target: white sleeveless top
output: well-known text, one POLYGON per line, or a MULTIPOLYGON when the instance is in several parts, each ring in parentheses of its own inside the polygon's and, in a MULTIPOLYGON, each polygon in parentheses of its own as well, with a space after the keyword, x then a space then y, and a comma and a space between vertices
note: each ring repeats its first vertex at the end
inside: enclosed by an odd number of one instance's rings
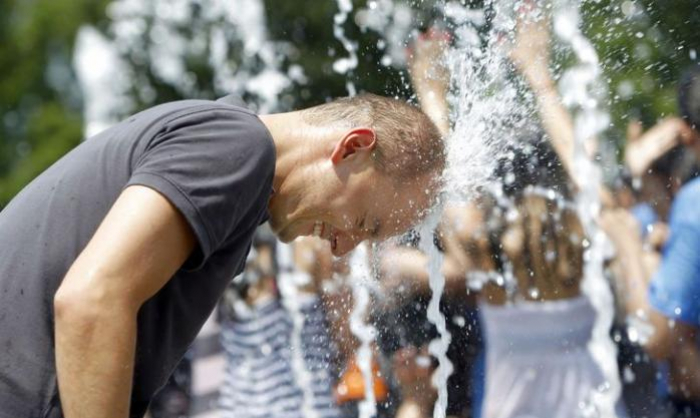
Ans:
MULTIPOLYGON (((590 413, 592 393, 605 382, 603 374, 589 352, 587 347, 597 314, 585 296, 562 300, 541 302, 519 302, 511 305, 499 306, 480 303, 480 310, 486 343, 486 386, 482 418, 574 418, 586 416, 586 410, 590 413)), ((624 407, 620 407, 619 417, 625 417, 624 407)))

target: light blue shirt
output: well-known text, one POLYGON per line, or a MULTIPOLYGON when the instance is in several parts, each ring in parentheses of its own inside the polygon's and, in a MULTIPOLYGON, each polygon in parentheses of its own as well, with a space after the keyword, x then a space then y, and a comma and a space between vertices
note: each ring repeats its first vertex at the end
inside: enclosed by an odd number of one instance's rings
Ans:
POLYGON ((695 179, 683 186, 673 203, 669 221, 670 235, 664 249, 661 265, 652 280, 649 294, 651 305, 667 317, 700 326, 700 179, 695 179))

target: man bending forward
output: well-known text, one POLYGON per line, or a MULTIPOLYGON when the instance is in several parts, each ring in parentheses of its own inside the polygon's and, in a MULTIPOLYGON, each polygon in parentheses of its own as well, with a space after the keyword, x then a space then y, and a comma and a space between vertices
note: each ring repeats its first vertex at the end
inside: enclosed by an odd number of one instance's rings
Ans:
POLYGON ((267 219, 280 239, 286 242, 303 235, 317 235, 329 241, 335 255, 345 254, 364 239, 386 237, 408 228, 431 203, 444 162, 443 144, 435 127, 421 111, 402 102, 366 94, 295 112, 257 116, 243 107, 229 103, 191 100, 169 103, 146 110, 82 143, 29 184, 0 214, 0 418, 71 418, 142 417, 153 394, 164 382, 212 310, 230 279, 242 271, 255 228, 267 219))

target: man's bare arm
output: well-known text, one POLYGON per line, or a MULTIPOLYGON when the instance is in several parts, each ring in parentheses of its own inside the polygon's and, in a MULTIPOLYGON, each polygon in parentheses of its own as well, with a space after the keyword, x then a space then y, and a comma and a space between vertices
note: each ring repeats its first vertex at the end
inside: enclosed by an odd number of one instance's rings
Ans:
POLYGON ((136 338, 136 319, 139 308, 169 280, 190 254, 195 244, 193 232, 179 211, 164 197, 152 189, 141 186, 131 186, 123 191, 86 247, 69 270, 54 298, 56 361, 59 388, 64 416, 68 418, 128 418, 132 385, 136 338))

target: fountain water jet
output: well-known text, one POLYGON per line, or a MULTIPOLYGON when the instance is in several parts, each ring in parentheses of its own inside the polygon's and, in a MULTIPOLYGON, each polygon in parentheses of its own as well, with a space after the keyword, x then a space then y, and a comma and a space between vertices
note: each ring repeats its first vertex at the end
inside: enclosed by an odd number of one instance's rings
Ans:
MULTIPOLYGON (((363 377, 364 397, 358 404, 359 418, 370 418, 377 415, 376 399, 374 392, 373 358, 371 345, 375 338, 376 329, 366 321, 367 310, 370 300, 369 283, 372 278, 372 273, 369 263, 369 254, 366 242, 358 246, 352 253, 350 261, 350 279, 354 304, 350 319, 350 330, 360 343, 355 354, 358 367, 363 377)), ((334 16, 333 32, 336 39, 339 40, 350 56, 337 59, 333 64, 333 68, 336 72, 347 75, 346 88, 350 97, 356 95, 356 88, 350 77, 358 64, 357 49, 357 43, 350 40, 345 34, 344 25, 353 9, 352 0, 336 0, 340 11, 334 16)))
POLYGON ((582 291, 589 298, 597 313, 596 321, 589 349, 603 372, 606 380, 605 385, 592 395, 593 415, 603 417, 617 417, 616 404, 620 396, 621 388, 616 359, 617 350, 609 334, 614 315, 614 302, 612 292, 606 279, 603 268, 606 237, 597 224, 596 219, 600 211, 601 170, 592 160, 588 152, 597 135, 603 132, 609 126, 609 117, 600 107, 603 98, 600 80, 601 68, 596 51, 580 30, 579 0, 559 0, 555 3, 554 18, 554 29, 558 36, 570 46, 576 57, 577 64, 565 72, 560 81, 560 88, 564 103, 571 108, 574 116, 574 160, 575 172, 579 175, 577 201, 578 213, 590 241, 585 254, 584 280, 581 285, 582 291))
POLYGON ((427 310, 427 319, 437 327, 438 337, 429 343, 429 353, 438 359, 438 366, 432 377, 432 384, 438 391, 438 397, 434 407, 433 418, 445 418, 446 414, 448 398, 447 387, 447 381, 452 373, 453 369, 452 363, 447 356, 447 351, 451 341, 451 333, 447 330, 445 316, 440 310, 440 302, 445 288, 445 279, 441 272, 443 258, 433 241, 433 235, 440 221, 442 214, 442 206, 438 203, 437 207, 433 208, 421 227, 421 236, 420 247, 423 252, 428 255, 428 265, 429 283, 431 291, 431 298, 427 310))
POLYGON ((364 384, 364 399, 359 402, 359 418, 370 418, 377 415, 376 401, 374 391, 374 384, 372 350, 372 344, 375 338, 376 330, 372 325, 366 322, 367 310, 370 300, 370 285, 372 278, 372 273, 369 261, 368 245, 364 243, 358 246, 351 255, 350 264, 351 283, 354 306, 350 318, 350 329, 354 336, 359 340, 360 344, 356 351, 356 361, 362 375, 364 384))
MULTIPOLYGON (((451 79, 450 100, 452 107, 451 118, 454 127, 446 139, 448 158, 445 179, 445 198, 455 201, 466 201, 472 198, 477 190, 489 183, 497 161, 508 145, 507 132, 524 124, 525 119, 519 99, 517 87, 508 81, 504 49, 494 45, 499 33, 511 27, 509 21, 497 17, 487 39, 492 42, 484 47, 479 31, 486 22, 485 10, 470 9, 453 2, 443 4, 443 13, 447 27, 452 27, 455 38, 455 47, 448 51, 445 64, 449 70, 451 79)), ((452 371, 452 365, 446 354, 452 337, 446 328, 445 316, 440 312, 440 301, 444 292, 445 280, 441 273, 442 257, 431 238, 442 214, 441 205, 437 205, 427 217, 421 229, 421 248, 429 257, 428 265, 429 281, 432 295, 428 310, 428 318, 437 328, 439 337, 429 345, 430 352, 439 360, 439 365, 433 376, 433 385, 438 389, 438 398, 434 407, 433 417, 440 418, 446 417, 447 401, 447 382, 452 371)), ((502 278, 507 288, 512 288, 513 279, 507 268, 502 278)))
POLYGON ((113 51, 112 67, 120 69, 111 79, 117 81, 118 91, 113 87, 106 89, 118 97, 130 100, 105 100, 104 85, 98 86, 87 77, 96 77, 96 67, 78 58, 75 63, 81 84, 85 90, 86 126, 88 133, 94 133, 93 125, 103 129, 136 111, 138 106, 157 105, 157 89, 146 74, 151 74, 157 83, 165 85, 184 98, 210 98, 211 94, 209 80, 199 80, 190 66, 191 57, 198 57, 207 63, 213 77, 213 89, 217 96, 232 94, 242 96, 260 112, 278 111, 280 94, 294 84, 304 84, 306 80, 302 67, 292 64, 284 69, 282 63, 293 51, 291 44, 270 40, 267 34, 265 12, 263 0, 237 0, 230 2, 223 0, 155 0, 148 2, 137 0, 114 0, 106 9, 111 21, 104 33, 88 27, 82 29, 77 41, 76 57, 87 56, 99 48, 113 51))
POLYGON ((340 58, 333 63, 333 69, 338 73, 347 75, 346 88, 350 96, 356 95, 356 87, 349 77, 358 64, 357 49, 357 44, 353 42, 345 35, 345 31, 343 27, 349 15, 353 9, 352 0, 336 0, 340 11, 334 17, 333 34, 341 43, 349 55, 348 57, 340 58))

